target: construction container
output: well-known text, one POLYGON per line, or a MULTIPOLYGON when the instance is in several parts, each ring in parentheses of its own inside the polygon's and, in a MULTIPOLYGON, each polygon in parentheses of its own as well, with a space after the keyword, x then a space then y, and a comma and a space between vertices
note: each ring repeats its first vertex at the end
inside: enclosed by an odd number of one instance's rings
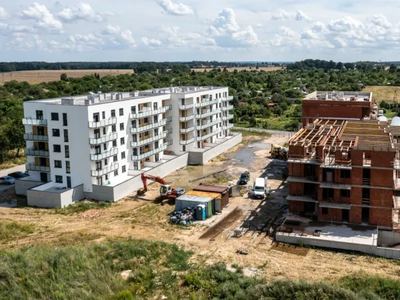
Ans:
POLYGON ((216 193, 199 191, 195 191, 191 190, 193 191, 189 191, 185 194, 193 196, 205 197, 209 197, 214 199, 213 204, 213 211, 216 212, 222 212, 222 208, 221 195, 220 193, 216 193))
POLYGON ((185 208, 192 207, 194 208, 203 203, 206 207, 206 213, 207 217, 211 217, 213 215, 213 211, 214 199, 210 197, 202 197, 189 195, 185 194, 177 198, 175 203, 176 207, 175 210, 179 211, 183 210, 185 208))
POLYGON ((214 193, 219 193, 221 196, 221 210, 226 207, 229 203, 229 192, 231 188, 230 186, 218 186, 204 185, 200 185, 193 189, 193 191, 198 191, 214 193))
POLYGON ((196 207, 196 219, 199 220, 205 220, 206 218, 206 205, 202 204, 201 204, 196 207))

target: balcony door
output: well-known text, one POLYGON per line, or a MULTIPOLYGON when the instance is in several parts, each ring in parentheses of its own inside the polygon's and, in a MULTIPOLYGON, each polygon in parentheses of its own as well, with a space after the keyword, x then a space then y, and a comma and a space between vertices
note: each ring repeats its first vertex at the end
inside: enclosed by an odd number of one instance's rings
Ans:
POLYGON ((48 182, 48 178, 47 173, 40 173, 40 178, 41 182, 47 183, 48 182))

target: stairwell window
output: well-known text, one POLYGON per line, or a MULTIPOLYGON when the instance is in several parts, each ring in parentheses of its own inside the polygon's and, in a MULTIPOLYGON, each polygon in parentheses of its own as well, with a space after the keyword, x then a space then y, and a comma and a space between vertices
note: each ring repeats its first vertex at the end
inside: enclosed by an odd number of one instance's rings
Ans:
POLYGON ((122 173, 125 173, 126 171, 126 166, 122 166, 122 173))
POLYGON ((60 137, 60 130, 58 129, 52 129, 52 136, 55 137, 60 137))
POLYGON ((51 113, 51 120, 54 121, 58 121, 59 119, 59 114, 57 113, 51 113))

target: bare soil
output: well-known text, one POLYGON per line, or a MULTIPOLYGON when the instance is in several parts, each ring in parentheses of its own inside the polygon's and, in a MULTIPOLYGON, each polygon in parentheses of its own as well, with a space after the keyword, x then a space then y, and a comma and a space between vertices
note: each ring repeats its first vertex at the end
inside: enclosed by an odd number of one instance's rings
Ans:
POLYGON ((96 73, 100 75, 100 77, 111 75, 129 74, 133 73, 133 70, 121 69, 89 69, 87 70, 44 70, 26 71, 6 72, 0 73, 0 85, 3 85, 5 82, 15 80, 20 82, 25 81, 29 83, 40 83, 45 82, 56 81, 60 80, 61 74, 66 73, 68 77, 75 78, 82 77, 86 75, 92 75, 96 73))
MULTIPOLYGON (((225 181, 234 183, 242 171, 250 169, 251 181, 262 173, 268 173, 268 185, 272 190, 271 194, 265 201, 249 199, 245 185, 243 196, 231 197, 229 206, 224 210, 222 215, 215 216, 207 222, 185 227, 168 224, 169 214, 174 210, 174 206, 152 203, 159 191, 159 184, 151 184, 144 200, 137 200, 134 194, 105 209, 96 209, 72 215, 58 215, 54 209, 20 208, 12 208, 0 207, 0 221, 15 221, 25 224, 34 224, 35 232, 25 237, 0 244, 0 249, 14 248, 39 243, 46 243, 58 245, 92 241, 103 241, 108 238, 126 238, 158 240, 176 244, 194 252, 192 261, 201 264, 212 264, 217 262, 236 263, 246 270, 257 270, 257 274, 272 279, 288 279, 316 281, 325 280, 333 280, 351 273, 362 271, 368 274, 398 278, 400 271, 400 265, 392 260, 367 256, 347 254, 274 243, 268 235, 274 230, 274 224, 285 215, 287 187, 280 177, 281 169, 285 167, 285 162, 269 159, 269 144, 263 150, 257 150, 249 167, 233 157, 245 148, 236 147, 224 155, 233 159, 210 162, 204 166, 190 166, 167 176, 166 181, 174 185, 189 188, 196 186, 200 181, 189 182, 190 179, 196 178, 201 174, 209 174, 219 169, 228 169, 220 175, 207 177, 201 181, 211 183, 225 181), (217 226, 210 230, 214 233, 205 238, 200 238, 209 230, 211 226, 217 226), (247 249, 248 255, 236 254, 239 248, 247 249), (238 228, 244 234, 239 237, 232 237, 238 228)), ((261 143, 285 144, 281 137, 271 137, 261 143)), ((10 190, 5 194, 0 194, 0 201, 10 201, 10 190)))

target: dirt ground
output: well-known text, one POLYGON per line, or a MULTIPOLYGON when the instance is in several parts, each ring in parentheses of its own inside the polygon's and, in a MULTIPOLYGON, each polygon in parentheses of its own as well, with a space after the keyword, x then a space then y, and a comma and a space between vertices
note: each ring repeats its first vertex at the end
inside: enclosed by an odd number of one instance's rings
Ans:
MULTIPOLYGON (((235 263, 243 267, 245 274, 264 276, 271 279, 289 279, 314 281, 327 280, 334 280, 342 276, 361 271, 375 275, 396 277, 400 275, 400 265, 392 260, 360 255, 353 255, 273 243, 268 234, 274 228, 273 224, 285 216, 287 186, 282 182, 281 172, 287 163, 269 159, 269 143, 282 144, 286 143, 286 139, 277 135, 261 141, 253 136, 244 139, 255 141, 246 147, 235 147, 218 159, 203 166, 190 166, 167 176, 166 181, 174 185, 189 188, 196 186, 201 182, 224 184, 235 183, 242 171, 250 169, 251 181, 262 173, 268 176, 268 185, 271 189, 271 193, 265 201, 249 199, 244 185, 243 196, 230 198, 230 204, 221 215, 214 216, 207 224, 197 224, 187 227, 172 225, 168 222, 169 213, 174 210, 174 206, 156 204, 150 201, 158 195, 159 184, 152 184, 146 196, 147 200, 137 200, 133 195, 114 204, 110 208, 97 209, 71 215, 62 215, 51 209, 21 208, 12 208, 0 207, 0 221, 15 221, 25 224, 35 224, 35 231, 26 237, 0 244, 0 249, 14 248, 37 243, 70 244, 79 241, 99 241, 116 237, 154 240, 160 240, 176 244, 194 252, 192 259, 195 263, 210 264, 223 261, 228 265, 235 263), (212 172, 224 169, 222 173, 195 181, 189 181, 212 172), (249 255, 236 254, 238 248, 245 248, 249 255), (247 161, 246 155, 251 156, 251 164, 247 161), (210 230, 214 230, 213 234, 205 234, 210 230), (240 233, 241 237, 234 237, 235 233, 240 233)), ((0 194, 1 199, 12 199, 13 195, 0 194)))
POLYGON ((56 81, 60 80, 61 74, 66 73, 70 77, 74 78, 79 77, 86 75, 91 75, 95 73, 100 74, 100 78, 108 75, 112 75, 129 74, 133 73, 133 70, 113 69, 115 70, 108 69, 88 70, 44 70, 28 71, 24 71, 8 72, 0 73, 0 85, 4 84, 5 82, 14 80, 22 82, 22 81, 26 81, 29 83, 39 83, 43 82, 56 81))

